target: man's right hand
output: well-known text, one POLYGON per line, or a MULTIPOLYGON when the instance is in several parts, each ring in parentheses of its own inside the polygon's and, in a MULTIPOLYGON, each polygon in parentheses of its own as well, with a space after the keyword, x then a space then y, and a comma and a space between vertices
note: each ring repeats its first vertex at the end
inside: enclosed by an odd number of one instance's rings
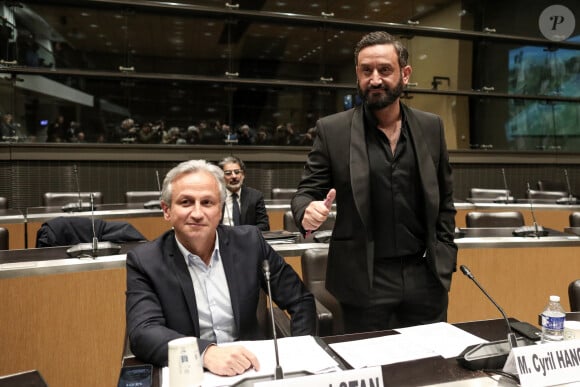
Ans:
POLYGON ((224 376, 232 376, 241 374, 251 368, 252 368, 258 371, 260 366, 257 357, 243 346, 221 346, 213 345, 206 348, 203 358, 203 366, 211 372, 217 375, 224 376))
POLYGON ((336 191, 334 188, 329 191, 325 200, 321 201, 312 201, 308 206, 305 211, 304 216, 301 223, 303 228, 308 231, 312 231, 318 229, 327 218, 329 214, 332 207, 333 202, 336 196, 336 191))

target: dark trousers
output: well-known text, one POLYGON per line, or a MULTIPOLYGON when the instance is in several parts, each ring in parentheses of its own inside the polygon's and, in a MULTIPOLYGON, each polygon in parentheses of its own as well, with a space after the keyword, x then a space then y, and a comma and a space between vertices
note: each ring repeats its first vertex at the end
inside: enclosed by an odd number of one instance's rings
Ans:
POLYGON ((383 259, 376 259, 374 269, 374 281, 370 306, 362 307, 358 305, 341 304, 343 313, 345 330, 346 333, 353 333, 392 329, 437 322, 447 321, 448 294, 426 263, 425 258, 418 256, 383 259))

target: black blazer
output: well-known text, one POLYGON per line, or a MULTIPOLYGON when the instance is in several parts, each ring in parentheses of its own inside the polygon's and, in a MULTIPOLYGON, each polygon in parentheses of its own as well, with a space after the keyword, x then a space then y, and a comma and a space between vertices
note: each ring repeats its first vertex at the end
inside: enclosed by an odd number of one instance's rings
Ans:
MULTIPOLYGON (((317 122, 317 137, 307 160, 304 174, 292 203, 292 211, 298 227, 304 232, 301 223, 306 208, 312 200, 323 200, 330 189, 335 188, 337 192, 336 202, 337 214, 329 250, 326 281, 326 286, 342 303, 364 305, 369 299, 373 280, 374 246, 372 227, 368 155, 365 140, 363 110, 361 106, 323 118, 317 122)), ((409 125, 410 141, 415 150, 424 197, 424 211, 426 218, 426 245, 428 263, 444 287, 449 291, 452 274, 456 269, 457 248, 453 240, 456 212, 453 202, 452 176, 441 119, 436 115, 410 108, 401 104, 409 125)))
MULTIPOLYGON (((172 229, 152 242, 137 247, 126 254, 127 282, 126 305, 127 331, 132 351, 140 360, 159 366, 167 365, 168 342, 176 338, 187 336, 200 337, 199 321, 193 284, 184 258, 178 248, 172 229)), ((290 313, 292 335, 316 335, 316 317, 314 299, 293 269, 269 245, 255 226, 240 226, 234 227, 219 225, 218 230, 220 254, 228 283, 235 322, 240 340, 264 339, 256 317, 260 289, 267 291, 261 263, 267 258, 270 265, 273 302, 290 313)), ((210 343, 205 340, 198 340, 200 354, 210 343)))
POLYGON ((240 208, 241 216, 241 225, 254 225, 263 231, 270 231, 269 218, 267 212, 263 195, 261 191, 242 185, 241 192, 241 204, 240 208))

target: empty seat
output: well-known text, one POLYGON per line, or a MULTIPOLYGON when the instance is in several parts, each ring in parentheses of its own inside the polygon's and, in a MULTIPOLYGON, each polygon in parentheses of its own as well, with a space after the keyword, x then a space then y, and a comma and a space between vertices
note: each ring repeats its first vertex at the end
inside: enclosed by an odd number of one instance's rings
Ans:
MULTIPOLYGON (((492 201, 497 199, 501 200, 506 198, 506 189, 499 189, 477 188, 470 188, 470 195, 469 199, 474 199, 488 201, 492 201)), ((510 197, 512 196, 511 191, 507 190, 507 196, 510 197)))
MULTIPOLYGON (((43 196, 43 206, 47 207, 58 206, 63 206, 74 202, 78 202, 79 198, 79 192, 46 192, 43 196)), ((81 192, 80 195, 82 202, 90 203, 90 197, 92 193, 94 196, 94 204, 102 204, 103 200, 101 192, 81 192)))
POLYGON ((292 199, 297 190, 296 188, 272 188, 271 193, 271 195, 272 199, 292 199))
POLYGON ((127 191, 125 194, 126 203, 132 203, 130 204, 139 203, 144 203, 150 201, 156 200, 160 200, 161 192, 159 191, 127 191))
POLYGON ((526 193, 526 199, 538 199, 542 200, 555 201, 559 199, 568 197, 568 191, 549 191, 531 190, 527 190, 526 193))
POLYGON ((8 203, 7 198, 3 197, 0 197, 0 209, 7 209, 8 207, 8 203))
POLYGON ((7 229, 0 227, 0 250, 8 250, 9 248, 9 232, 7 229))
POLYGON ((580 312, 580 279, 571 282, 568 287, 568 292, 571 312, 580 312))
POLYGON ((525 223, 524 218, 521 212, 515 211, 506 211, 502 212, 468 212, 466 215, 466 223, 467 227, 480 228, 511 227, 522 227, 525 223))
POLYGON ((547 180, 538 180, 537 183, 537 189, 540 191, 567 191, 567 187, 566 183, 557 181, 547 180))
POLYGON ((317 309, 319 330, 318 335, 323 336, 344 334, 344 326, 340 304, 332 294, 326 289, 325 284, 328 250, 326 249, 308 249, 301 255, 301 261, 303 280, 306 286, 314 296, 317 302, 317 309), (326 313, 320 311, 325 309, 326 313))

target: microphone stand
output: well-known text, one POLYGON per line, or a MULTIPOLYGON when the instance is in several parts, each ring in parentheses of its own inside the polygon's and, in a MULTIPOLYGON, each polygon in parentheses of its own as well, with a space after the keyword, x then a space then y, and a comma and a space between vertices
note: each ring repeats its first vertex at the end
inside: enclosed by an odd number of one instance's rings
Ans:
POLYGON ((267 286, 270 314, 272 326, 273 342, 274 342, 275 352, 276 365, 274 377, 275 380, 283 379, 284 377, 282 368, 280 364, 279 358, 279 354, 277 342, 277 338, 272 299, 271 286, 270 277, 269 262, 265 259, 262 264, 267 286))
POLYGON ((99 244, 98 239, 96 235, 95 225, 94 210, 94 195, 91 191, 90 197, 91 209, 91 222, 93 238, 92 239, 92 248, 93 252, 92 256, 94 260, 98 255, 99 244))
POLYGON ((534 231, 534 236, 539 239, 540 238, 540 234, 533 207, 533 199, 530 194, 530 190, 531 191, 529 182, 527 182, 527 189, 528 195, 530 202, 530 211, 532 216, 534 231))
POLYGON ((485 343, 467 347, 459 357, 457 361, 465 367, 472 370, 491 369, 495 369, 503 367, 511 350, 518 346, 518 341, 513 331, 508 318, 503 310, 480 284, 475 278, 471 272, 465 265, 460 265, 461 272, 474 282, 483 293, 493 304, 500 312, 507 325, 507 341, 500 341, 485 343))
POLYGON ((564 169, 565 179, 567 185, 568 195, 568 200, 567 200, 569 205, 576 204, 577 200, 573 195, 569 178, 568 174, 567 169, 564 169))

